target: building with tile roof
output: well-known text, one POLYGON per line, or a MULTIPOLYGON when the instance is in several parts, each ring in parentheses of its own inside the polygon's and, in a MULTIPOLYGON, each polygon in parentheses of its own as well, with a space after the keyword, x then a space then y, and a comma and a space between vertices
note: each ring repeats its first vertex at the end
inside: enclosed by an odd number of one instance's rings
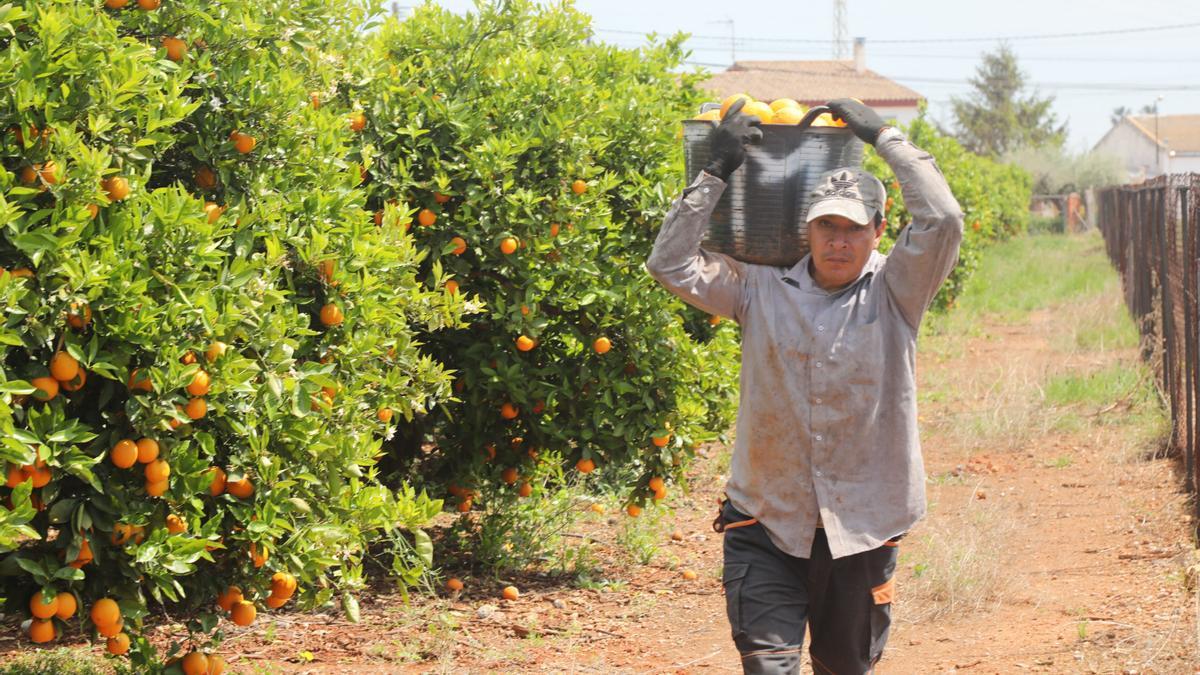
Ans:
POLYGON ((873 107, 886 119, 894 119, 903 123, 915 118, 924 97, 915 91, 866 68, 865 63, 865 49, 862 42, 856 42, 854 60, 782 61, 737 61, 725 71, 717 73, 700 85, 713 93, 717 101, 735 93, 744 93, 756 99, 768 102, 780 98, 791 98, 809 106, 822 104, 833 99, 845 97, 856 98, 873 107))
POLYGON ((1140 115, 1124 117, 1107 132, 1094 147, 1095 151, 1111 154, 1120 158, 1124 163, 1131 180, 1139 180, 1166 173, 1200 172, 1200 115, 1140 115))

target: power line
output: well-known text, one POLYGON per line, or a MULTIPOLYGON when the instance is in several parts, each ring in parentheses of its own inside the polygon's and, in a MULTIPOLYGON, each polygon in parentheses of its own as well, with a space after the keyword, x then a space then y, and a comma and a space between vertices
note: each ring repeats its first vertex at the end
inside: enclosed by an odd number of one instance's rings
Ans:
MULTIPOLYGON (((1027 41, 1036 40, 1082 38, 1166 31, 1200 27, 1200 22, 1185 23, 1145 27, 1072 32, 984 37, 897 39, 867 40, 871 44, 918 44, 941 43, 985 43, 1027 41)), ((742 43, 756 42, 769 43, 831 45, 833 40, 782 38, 737 38, 742 43)), ((597 28, 597 32, 617 34, 647 36, 658 34, 635 31, 597 28)), ((700 35, 691 35, 688 39, 702 39, 729 40, 723 36, 700 35)))

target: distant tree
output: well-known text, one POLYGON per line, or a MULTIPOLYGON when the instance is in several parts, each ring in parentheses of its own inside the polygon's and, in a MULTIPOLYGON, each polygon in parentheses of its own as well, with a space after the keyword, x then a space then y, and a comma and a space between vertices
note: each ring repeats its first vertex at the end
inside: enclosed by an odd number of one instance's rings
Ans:
POLYGON ((1114 108, 1110 117, 1110 121, 1114 126, 1118 124, 1126 117, 1135 113, 1132 109, 1125 106, 1119 106, 1114 108))
POLYGON ((1123 183, 1127 176, 1121 160, 1117 156, 1095 151, 1074 154, 1059 146, 1044 145, 1039 147, 1025 147, 1012 149, 1003 154, 1002 161, 1017 166, 1029 173, 1033 180, 1033 192, 1041 194, 1058 194, 1123 183))
POLYGON ((995 53, 984 53, 982 63, 977 67, 975 77, 969 81, 975 90, 963 98, 953 97, 952 104, 956 125, 956 136, 970 151, 989 156, 998 156, 1011 149, 1024 146, 1061 145, 1065 138, 1066 126, 1057 124, 1056 116, 1051 110, 1053 97, 1039 97, 1036 92, 1026 93, 1026 75, 1020 70, 1015 53, 1006 45, 1002 45, 995 53))

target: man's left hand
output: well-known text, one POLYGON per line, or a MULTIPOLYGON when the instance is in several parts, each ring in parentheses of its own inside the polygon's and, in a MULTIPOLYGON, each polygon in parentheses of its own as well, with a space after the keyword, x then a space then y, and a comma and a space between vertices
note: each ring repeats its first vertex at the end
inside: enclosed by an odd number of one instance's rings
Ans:
POLYGON ((873 145, 878 137, 885 124, 878 114, 870 107, 852 98, 842 98, 831 101, 827 104, 834 117, 844 120, 850 129, 863 141, 873 145))

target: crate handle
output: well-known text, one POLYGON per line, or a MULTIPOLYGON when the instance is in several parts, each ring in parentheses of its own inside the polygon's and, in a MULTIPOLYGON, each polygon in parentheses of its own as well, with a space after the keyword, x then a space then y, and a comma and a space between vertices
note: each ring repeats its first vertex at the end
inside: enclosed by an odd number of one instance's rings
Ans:
POLYGON ((833 113, 832 109, 826 105, 818 105, 810 108, 803 118, 798 122, 796 126, 801 129, 808 129, 814 121, 821 115, 825 113, 833 113))

